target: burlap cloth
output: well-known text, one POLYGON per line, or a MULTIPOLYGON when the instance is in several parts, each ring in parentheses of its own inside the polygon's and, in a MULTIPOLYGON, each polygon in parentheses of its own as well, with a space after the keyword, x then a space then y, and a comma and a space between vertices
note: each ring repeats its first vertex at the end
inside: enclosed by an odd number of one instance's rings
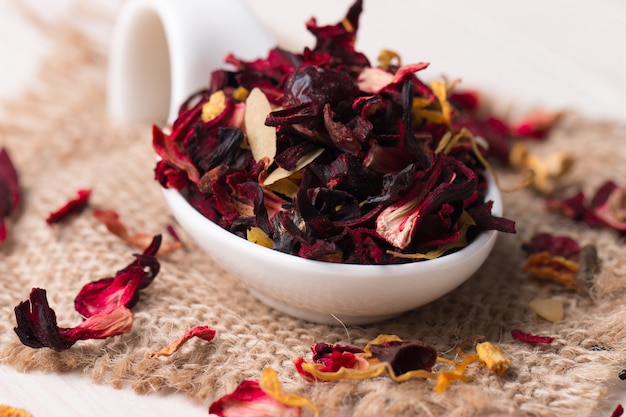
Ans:
MULTIPOLYGON (((257 379, 265 366, 275 367, 286 390, 304 394, 320 407, 323 416, 486 416, 493 415, 550 416, 608 415, 602 401, 626 360, 626 302, 626 252, 622 238, 612 231, 592 229, 544 211, 541 198, 529 190, 504 195, 506 215, 516 220, 518 235, 501 235, 491 257, 475 276, 450 294, 426 306, 386 322, 349 328, 308 323, 276 312, 254 299, 228 272, 219 268, 180 231, 187 248, 161 259, 162 271, 134 309, 135 320, 132 333, 105 340, 80 342, 61 354, 48 349, 35 350, 21 345, 13 331, 15 323, 13 307, 28 297, 31 287, 45 287, 61 326, 72 327, 80 320, 73 308, 73 298, 84 283, 111 275, 130 262, 135 251, 112 235, 88 212, 60 227, 50 228, 43 219, 70 198, 78 188, 93 188, 92 207, 114 208, 131 229, 161 234, 173 221, 152 175, 155 158, 150 145, 150 126, 123 128, 112 125, 105 112, 106 45, 91 40, 66 24, 49 32, 56 46, 31 91, 9 105, 0 127, 0 144, 8 149, 20 175, 23 198, 22 211, 10 220, 9 238, 0 248, 0 361, 22 370, 73 371, 88 375, 95 382, 129 387, 141 393, 178 390, 208 403, 233 390, 243 379, 257 379), (414 380, 398 384, 383 376, 372 380, 309 384, 297 375, 291 361, 298 356, 308 357, 310 344, 320 341, 361 346, 381 332, 423 340, 451 358, 457 342, 479 335, 500 343, 514 363, 505 377, 494 376, 475 365, 470 366, 471 383, 453 383, 443 395, 432 393, 433 381, 414 380), (522 270, 524 256, 520 244, 539 231, 565 235, 597 245, 603 265, 590 297, 555 284, 530 278, 522 270), (193 326, 203 324, 218 330, 214 342, 194 340, 170 358, 148 359, 145 354, 161 348, 193 326), (526 307, 530 299, 554 296, 564 300, 567 317, 557 324, 544 321, 526 307), (514 328, 557 337, 551 345, 535 346, 512 340, 509 331, 514 328)), ((622 184, 626 178, 626 127, 569 115, 539 150, 567 149, 579 157, 574 170, 565 181, 591 190, 608 178, 622 184)), ((504 181, 515 182, 517 177, 502 171, 504 181)))

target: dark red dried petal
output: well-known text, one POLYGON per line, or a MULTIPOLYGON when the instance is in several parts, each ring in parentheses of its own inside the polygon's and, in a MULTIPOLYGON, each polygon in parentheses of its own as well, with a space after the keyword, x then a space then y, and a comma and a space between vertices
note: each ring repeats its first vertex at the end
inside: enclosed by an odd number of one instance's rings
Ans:
POLYGON ((558 256, 573 260, 578 260, 580 253, 580 246, 574 239, 564 236, 556 236, 545 233, 540 233, 532 237, 530 241, 523 244, 521 248, 530 254, 541 252, 547 252, 554 256, 558 256))
POLYGON ((419 340, 408 340, 404 341, 392 341, 376 345, 370 345, 370 352, 382 362, 386 362, 390 364, 396 376, 415 370, 423 370, 430 371, 437 361, 437 352, 433 347, 419 340))
POLYGON ((49 214, 46 220, 49 225, 60 223, 66 221, 71 217, 75 216, 83 212, 88 206, 88 201, 91 195, 92 191, 91 189, 82 189, 77 191, 76 197, 68 202, 57 210, 49 214))
POLYGON ((262 390, 257 380, 244 380, 233 392, 222 397, 211 404, 209 408, 209 414, 221 417, 267 417, 271 416, 294 417, 299 417, 302 410, 298 407, 286 405, 274 399, 262 390))
POLYGON ((518 329, 513 329, 515 330, 511 330, 511 334, 514 339, 527 343, 536 344, 550 344, 556 338, 547 336, 534 335, 523 331, 518 329))
POLYGON ((0 151, 0 243, 6 239, 7 234, 5 221, 17 207, 19 205, 21 198, 18 179, 18 173, 12 162, 6 149, 2 148, 0 151))
POLYGON ((611 417, 621 417, 624 413, 624 409, 622 405, 620 404, 618 404, 613 412, 612 411, 611 417))

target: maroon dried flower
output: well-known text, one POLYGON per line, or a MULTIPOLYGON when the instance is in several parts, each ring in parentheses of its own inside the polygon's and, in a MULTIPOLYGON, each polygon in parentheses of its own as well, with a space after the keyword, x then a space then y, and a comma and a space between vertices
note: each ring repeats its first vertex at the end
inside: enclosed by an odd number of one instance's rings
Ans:
POLYGON ((522 245, 522 249, 531 254, 543 252, 547 252, 552 255, 561 257, 572 260, 578 260, 580 253, 580 246, 574 239, 564 236, 556 236, 545 233, 540 233, 532 237, 530 241, 522 245))
POLYGON ((6 220, 16 209, 20 202, 21 198, 18 180, 18 174, 10 158, 7 150, 3 148, 0 151, 0 243, 5 240, 7 235, 6 220))
POLYGON ((89 199, 92 192, 92 189, 82 189, 77 191, 76 197, 68 202, 57 210, 49 214, 46 221, 49 225, 60 223, 66 221, 70 218, 83 212, 87 208, 89 199))
POLYGON ((471 97, 454 96, 456 103, 449 103, 446 83, 424 84, 416 74, 430 65, 425 62, 374 70, 365 56, 354 48, 363 3, 357 0, 339 23, 322 27, 312 18, 306 25, 315 37, 315 46, 295 54, 275 47, 266 57, 247 62, 229 54, 226 59, 235 69, 213 71, 206 89, 190 97, 182 106, 169 134, 155 127, 152 144, 160 158, 154 174, 161 185, 182 191, 191 205, 211 221, 243 238, 256 227, 266 235, 266 246, 292 255, 331 262, 388 264, 414 261, 409 257, 443 247, 441 255, 456 249, 485 229, 514 232, 514 222, 491 215, 491 205, 486 196, 484 156, 466 141, 450 143, 443 152, 439 146, 465 125, 481 125, 475 134, 504 142, 510 140, 510 130, 502 123, 477 121, 471 97), (269 135, 256 135, 253 120, 273 128, 269 135), (263 97, 264 106, 255 106, 252 97, 263 97), (272 150, 268 154, 259 153, 259 149, 272 150))
POLYGON ((518 329, 513 329, 515 330, 511 330, 511 334, 514 339, 519 340, 526 343, 537 344, 551 344, 555 337, 534 335, 523 331, 518 329))
POLYGON ((623 415, 624 413, 624 409, 622 405, 620 404, 618 404, 615 409, 611 415, 611 417, 619 417, 623 415))
POLYGON ((101 339, 127 333, 131 330, 133 319, 132 313, 129 309, 138 301, 138 291, 151 283, 159 269, 158 261, 154 256, 160 245, 160 236, 155 236, 153 243, 142 255, 136 255, 136 260, 121 271, 113 278, 107 278, 85 285, 77 297, 75 303, 76 310, 87 320, 72 328, 62 328, 58 326, 54 310, 49 307, 45 289, 33 288, 28 300, 22 302, 14 308, 17 324, 14 329, 23 344, 33 348, 47 347, 59 352, 68 349, 79 340, 101 339))

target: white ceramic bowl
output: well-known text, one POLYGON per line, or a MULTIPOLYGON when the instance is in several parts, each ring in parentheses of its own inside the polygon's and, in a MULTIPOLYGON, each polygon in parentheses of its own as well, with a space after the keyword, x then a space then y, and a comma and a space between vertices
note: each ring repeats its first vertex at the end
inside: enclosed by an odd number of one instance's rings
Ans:
MULTIPOLYGON (((272 250, 250 242, 223 229, 196 211, 176 190, 164 190, 165 196, 173 214, 181 226, 203 250, 225 269, 233 274, 258 299, 281 312, 310 321, 321 323, 355 325, 376 322, 424 305, 451 291, 471 277, 486 259, 493 247, 497 236, 497 231, 482 232, 471 244, 459 251, 436 259, 412 263, 392 265, 359 265, 339 264, 310 260, 272 250)), ((500 194, 492 179, 488 178, 490 186, 487 199, 494 202, 492 211, 494 215, 502 216, 502 203, 500 194)))

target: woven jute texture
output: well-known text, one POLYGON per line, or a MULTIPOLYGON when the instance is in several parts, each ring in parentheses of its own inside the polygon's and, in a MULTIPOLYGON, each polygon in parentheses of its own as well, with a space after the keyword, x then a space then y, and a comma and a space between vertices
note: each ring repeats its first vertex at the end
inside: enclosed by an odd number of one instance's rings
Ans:
MULTIPOLYGON (((45 221, 47 215, 70 199, 78 188, 93 188, 91 207, 115 209, 131 230, 161 233, 173 222, 153 175, 154 159, 149 126, 118 127, 107 120, 105 102, 106 46, 67 24, 50 31, 55 54, 43 65, 39 80, 30 91, 8 105, 0 129, 0 145, 8 150, 19 172, 23 196, 22 210, 9 220, 9 237, 0 247, 0 362, 24 371, 81 372, 96 382, 131 388, 141 393, 180 391, 208 403, 231 391, 244 379, 257 379, 265 366, 276 368, 285 389, 308 397, 319 407, 323 416, 575 416, 608 415, 601 404, 626 359, 626 252, 622 238, 612 231, 592 229, 543 210, 543 199, 529 189, 504 195, 506 216, 517 221, 518 234, 500 236, 493 252, 482 268, 459 288, 435 302, 386 322, 355 327, 319 325, 288 317, 258 302, 226 271, 218 267, 179 229, 186 248, 161 259, 161 272, 134 308, 135 320, 131 333, 105 340, 84 341, 63 352, 23 347, 14 333, 14 306, 26 299, 32 287, 44 287, 62 328, 80 323, 72 300, 84 283, 112 275, 132 261, 135 250, 108 233, 88 210, 67 224, 49 228, 45 221), (360 346, 381 333, 395 334, 405 339, 420 339, 434 346, 441 355, 454 359, 454 347, 462 341, 480 335, 500 345, 512 359, 512 368, 502 377, 491 374, 474 364, 467 370, 473 381, 453 384, 442 394, 433 393, 433 381, 419 379, 397 384, 384 376, 370 380, 310 384, 298 376, 291 361, 298 356, 309 358, 309 345, 319 341, 360 346), (554 283, 532 279, 522 269, 525 257, 520 245, 538 231, 568 236, 596 246, 603 265, 589 296, 554 283), (213 342, 193 340, 170 358, 150 359, 145 354, 159 349, 195 325, 208 325, 218 332, 213 342), (564 320, 553 324, 541 319, 526 306, 533 298, 562 298, 566 313, 564 320), (509 330, 516 328, 557 338, 551 345, 532 345, 513 340, 509 330)), ((613 123, 592 121, 570 115, 564 119, 546 142, 534 146, 539 153, 565 149, 576 155, 577 163, 563 184, 591 191, 608 178, 622 184, 626 178, 626 128, 613 123)), ((502 169, 502 180, 511 185, 520 179, 502 169)))

